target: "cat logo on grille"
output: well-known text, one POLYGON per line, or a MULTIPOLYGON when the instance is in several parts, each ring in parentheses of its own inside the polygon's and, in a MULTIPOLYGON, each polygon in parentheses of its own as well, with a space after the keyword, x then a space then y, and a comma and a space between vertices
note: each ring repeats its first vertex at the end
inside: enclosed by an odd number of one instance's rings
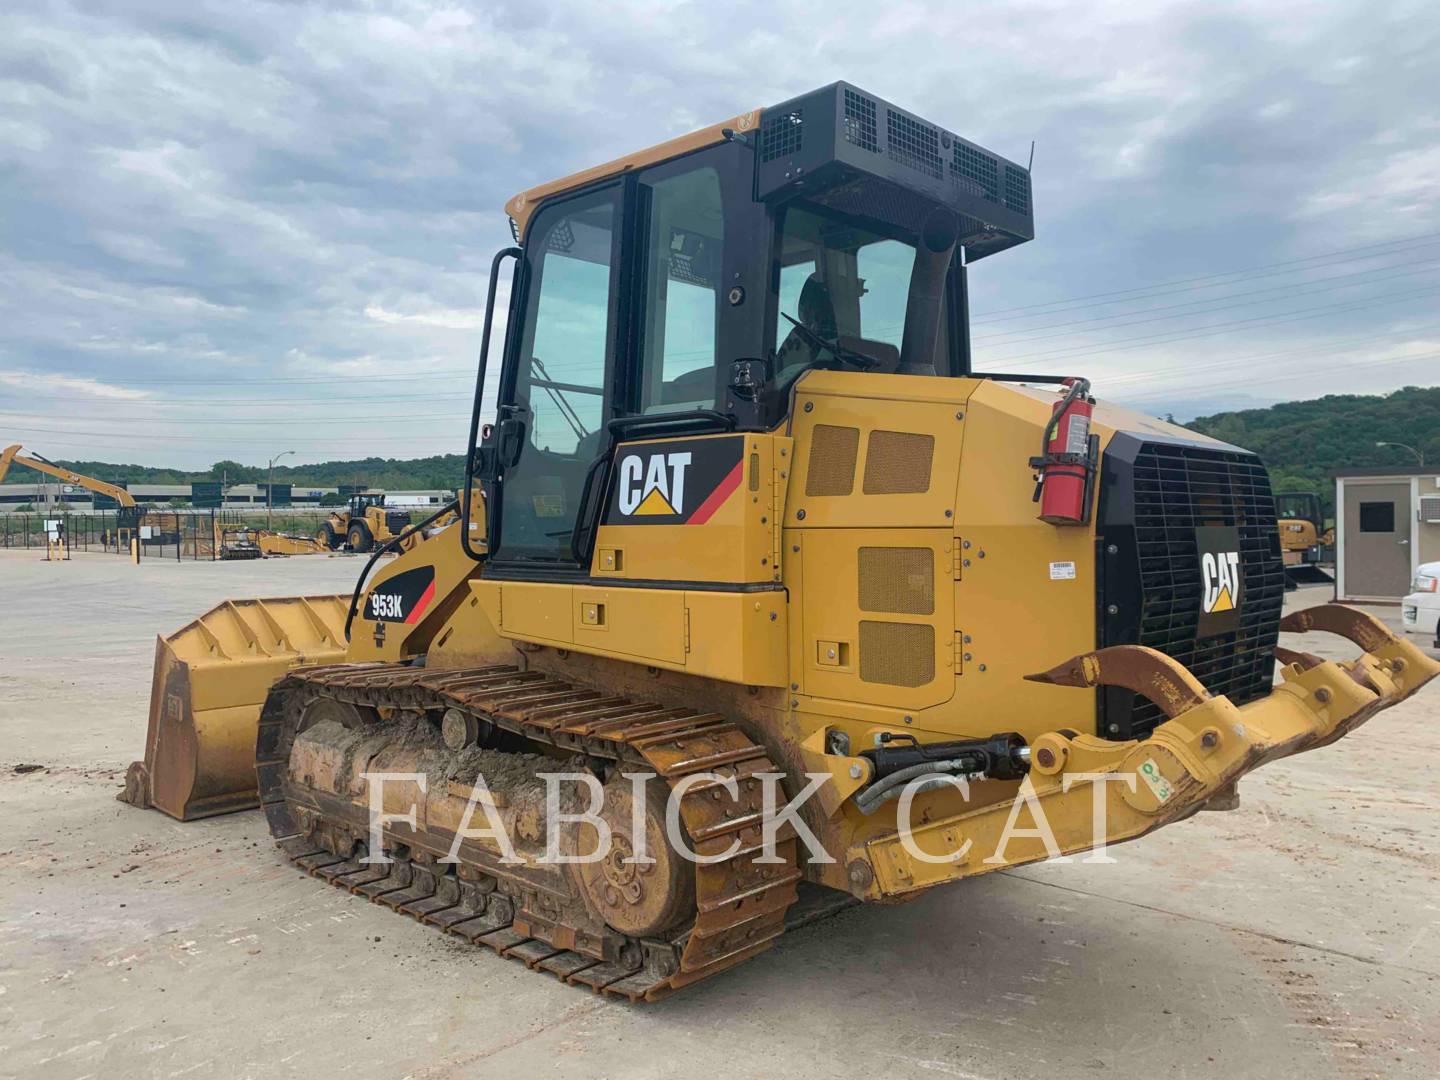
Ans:
POLYGON ((1207 614, 1234 610, 1236 606, 1234 599, 1238 581, 1239 553, 1234 551, 1215 553, 1206 552, 1202 557, 1202 570, 1205 592, 1203 609, 1207 614))
POLYGON ((1238 614, 1243 602, 1244 580, 1239 533, 1235 527, 1204 526, 1196 529, 1200 576, 1200 611, 1198 631, 1200 636, 1210 636, 1234 631, 1238 626, 1238 614))

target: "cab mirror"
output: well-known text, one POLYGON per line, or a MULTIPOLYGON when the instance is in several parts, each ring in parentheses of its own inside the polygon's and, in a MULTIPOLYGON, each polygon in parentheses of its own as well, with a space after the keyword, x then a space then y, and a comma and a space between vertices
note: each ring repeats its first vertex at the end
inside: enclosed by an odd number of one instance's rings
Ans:
MULTIPOLYGON (((524 444, 526 432, 526 424, 523 416, 511 415, 500 420, 495 429, 495 442, 494 451, 498 468, 502 470, 510 468, 518 463, 524 444)), ((482 447, 482 456, 486 448, 482 447)))

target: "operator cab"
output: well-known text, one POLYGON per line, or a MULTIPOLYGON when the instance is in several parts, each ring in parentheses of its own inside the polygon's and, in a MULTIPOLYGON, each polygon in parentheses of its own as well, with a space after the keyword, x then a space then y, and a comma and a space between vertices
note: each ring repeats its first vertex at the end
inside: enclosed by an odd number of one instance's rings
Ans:
POLYGON ((490 564, 579 569, 576 542, 590 479, 621 438, 773 428, 785 419, 796 379, 813 368, 952 377, 969 373, 966 264, 1034 237, 1028 170, 846 84, 840 83, 522 194, 507 203, 519 247, 499 254, 516 259, 494 434, 471 457, 488 488, 490 564))
POLYGON ((1314 525, 1317 531, 1323 531, 1323 521, 1318 494, 1311 492, 1293 492, 1291 493, 1278 493, 1275 497, 1277 519, 1306 521, 1314 525))

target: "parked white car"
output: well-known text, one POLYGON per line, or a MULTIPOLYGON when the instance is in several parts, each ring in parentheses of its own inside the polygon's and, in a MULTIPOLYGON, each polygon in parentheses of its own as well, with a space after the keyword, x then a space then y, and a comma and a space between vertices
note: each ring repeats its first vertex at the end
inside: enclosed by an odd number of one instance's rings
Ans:
POLYGON ((1440 649, 1440 561, 1420 564, 1412 583, 1412 591, 1402 599, 1402 620, 1405 631, 1421 637, 1427 644, 1432 643, 1440 649))

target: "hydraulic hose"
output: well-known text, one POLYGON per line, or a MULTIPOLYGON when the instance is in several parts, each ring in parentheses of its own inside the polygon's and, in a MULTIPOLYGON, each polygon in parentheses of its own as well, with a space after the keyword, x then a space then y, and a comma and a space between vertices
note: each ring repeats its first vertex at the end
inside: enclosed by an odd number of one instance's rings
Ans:
POLYGON ((922 790, 937 786, 943 777, 968 774, 975 764, 972 758, 958 758, 950 760, 929 761, 907 767, 890 774, 855 796, 855 805, 863 814, 870 815, 891 797, 897 797, 905 784, 917 777, 931 775, 935 776, 935 783, 926 785, 922 790))

